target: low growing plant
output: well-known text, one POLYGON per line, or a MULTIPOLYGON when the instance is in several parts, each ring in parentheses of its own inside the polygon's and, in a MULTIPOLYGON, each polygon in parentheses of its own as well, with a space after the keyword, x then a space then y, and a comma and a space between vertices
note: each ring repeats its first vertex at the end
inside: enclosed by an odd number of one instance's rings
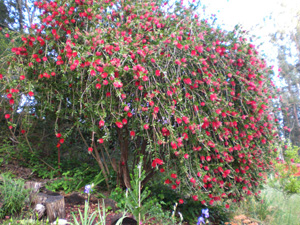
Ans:
POLYGON ((23 208, 25 206, 25 202, 29 197, 30 190, 24 188, 24 181, 20 179, 13 179, 9 176, 7 174, 3 173, 2 175, 1 173, 2 181, 1 183, 0 181, 0 198, 3 205, 0 209, 0 218, 3 218, 4 216, 13 215, 20 212, 23 208))

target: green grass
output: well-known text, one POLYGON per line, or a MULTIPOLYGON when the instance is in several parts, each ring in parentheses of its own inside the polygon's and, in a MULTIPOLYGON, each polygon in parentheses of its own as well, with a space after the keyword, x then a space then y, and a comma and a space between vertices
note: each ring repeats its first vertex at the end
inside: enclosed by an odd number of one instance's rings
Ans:
POLYGON ((300 194, 295 194, 288 197, 281 192, 268 186, 266 186, 264 190, 262 190, 261 196, 261 200, 257 200, 253 197, 249 197, 242 203, 234 209, 234 215, 238 215, 243 214, 258 221, 262 224, 271 225, 300 225, 300 194))

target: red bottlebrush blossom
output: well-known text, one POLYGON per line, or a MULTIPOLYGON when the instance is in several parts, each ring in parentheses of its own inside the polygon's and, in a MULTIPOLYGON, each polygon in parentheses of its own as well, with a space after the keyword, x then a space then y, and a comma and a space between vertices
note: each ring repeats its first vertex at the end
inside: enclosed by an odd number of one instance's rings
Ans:
POLYGON ((100 127, 104 126, 105 122, 102 120, 100 120, 99 123, 99 127, 100 127))
POLYGON ((183 118, 182 116, 182 119, 186 125, 187 124, 189 123, 189 118, 184 116, 183 118))
POLYGON ((193 195, 192 197, 194 201, 198 201, 198 196, 197 195, 193 195))
POLYGON ((10 114, 5 114, 5 119, 9 119, 10 118, 10 114))
POLYGON ((89 147, 88 150, 88 152, 91 152, 89 153, 93 152, 93 148, 91 147, 89 147))
POLYGON ((104 143, 104 139, 100 138, 99 140, 98 138, 98 143, 100 143, 100 144, 104 143))
POLYGON ((171 178, 177 179, 175 178, 177 178, 177 174, 173 174, 175 173, 171 174, 171 178))
POLYGON ((150 129, 149 128, 149 126, 150 125, 146 124, 142 127, 146 130, 150 129))
POLYGON ((128 121, 126 121, 128 120, 124 118, 122 121, 123 124, 126 125, 128 121))
POLYGON ((96 89, 100 89, 101 88, 101 84, 98 83, 95 85, 96 89))
POLYGON ((190 181, 191 183, 195 184, 196 182, 195 178, 191 178, 190 181))
POLYGON ((91 70, 90 74, 92 75, 90 76, 96 76, 96 74, 95 70, 91 70))
POLYGON ((184 200, 183 199, 179 199, 179 204, 183 204, 184 202, 184 200))
POLYGON ((216 101, 217 99, 217 94, 211 94, 210 97, 211 102, 212 101, 216 101))
POLYGON ((152 166, 153 168, 157 166, 158 165, 162 165, 163 163, 164 162, 160 159, 157 158, 152 161, 152 166))
POLYGON ((135 131, 130 131, 130 136, 133 137, 135 136, 135 131))
POLYGON ((118 128, 123 128, 123 123, 119 121, 118 121, 115 123, 118 128))
POLYGON ((165 180, 165 184, 171 184, 173 182, 171 180, 167 179, 165 180))
POLYGON ((28 91, 28 95, 31 97, 35 96, 34 95, 34 93, 30 91, 29 93, 28 91))

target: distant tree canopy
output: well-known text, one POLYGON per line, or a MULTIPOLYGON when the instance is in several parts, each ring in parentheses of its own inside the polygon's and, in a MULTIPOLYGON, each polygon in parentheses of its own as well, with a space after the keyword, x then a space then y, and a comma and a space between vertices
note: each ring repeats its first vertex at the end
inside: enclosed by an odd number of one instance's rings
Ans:
POLYGON ((279 106, 283 113, 283 122, 282 120, 283 128, 283 133, 286 140, 291 140, 292 144, 300 147, 300 21, 299 23, 300 16, 299 12, 295 16, 295 26, 292 30, 286 31, 282 30, 272 35, 272 40, 274 44, 278 49, 278 62, 280 69, 279 73, 280 85, 281 87, 278 91, 281 100, 279 106))
POLYGON ((240 200, 246 195, 256 194, 264 172, 269 171, 274 150, 272 146, 277 136, 276 121, 270 106, 274 93, 271 87, 272 83, 267 79, 270 69, 259 55, 254 46, 243 37, 244 33, 237 27, 233 32, 227 32, 214 28, 205 20, 200 20, 193 4, 185 7, 177 1, 171 11, 168 2, 155 1, 68 0, 55 2, 36 2, 35 6, 42 10, 41 23, 32 25, 33 33, 21 35, 22 45, 13 48, 9 62, 9 67, 2 76, 0 82, 5 87, 2 94, 6 96, 2 104, 9 129, 16 139, 26 138, 30 132, 32 121, 53 121, 53 132, 56 136, 58 150, 75 132, 87 146, 82 150, 93 155, 107 179, 111 167, 117 174, 118 185, 130 188, 129 170, 139 162, 139 156, 143 156, 143 165, 147 175, 145 183, 159 170, 165 177, 165 183, 174 189, 187 194, 196 201, 213 204, 217 201, 240 200), (28 104, 21 103, 25 95, 28 104), (22 104, 22 113, 17 113, 20 108, 22 104))

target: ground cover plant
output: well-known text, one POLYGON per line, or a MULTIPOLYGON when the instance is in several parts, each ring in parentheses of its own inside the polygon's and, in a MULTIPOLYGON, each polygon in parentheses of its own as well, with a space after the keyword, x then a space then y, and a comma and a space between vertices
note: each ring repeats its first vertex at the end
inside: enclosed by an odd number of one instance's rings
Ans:
POLYGON ((2 173, 4 174, 0 174, 0 196, 1 200, 0 203, 1 207, 0 208, 0 219, 4 218, 6 216, 14 215, 22 210, 25 205, 25 201, 29 202, 29 194, 30 190, 24 188, 24 181, 19 179, 14 179, 8 174, 2 173))
MULTIPOLYGON (((18 42, 3 60, 6 68, 0 76, 1 106, 12 140, 27 143, 29 150, 33 152, 32 143, 37 139, 30 134, 39 124, 48 124, 50 129, 45 129, 54 142, 55 153, 50 156, 57 155, 57 166, 60 171, 64 148, 75 143, 99 165, 108 189, 110 189, 110 178, 114 176, 117 186, 132 189, 130 174, 141 161, 145 172, 142 187, 158 172, 164 177, 163 183, 182 195, 176 201, 182 205, 187 198, 200 203, 203 207, 219 205, 228 209, 232 203, 238 202, 248 196, 257 195, 263 181, 263 174, 272 169, 272 158, 277 150, 272 144, 277 140, 276 119, 272 111, 272 99, 276 97, 272 89, 273 83, 268 78, 271 71, 252 44, 244 36, 246 32, 237 27, 229 32, 214 27, 206 20, 201 20, 196 12, 197 4, 191 1, 186 7, 180 2, 155 1, 68 0, 55 2, 38 1, 34 5, 42 11, 40 22, 31 26, 29 32, 12 39, 18 42)), ((11 38, 7 31, 6 38, 11 38)))

